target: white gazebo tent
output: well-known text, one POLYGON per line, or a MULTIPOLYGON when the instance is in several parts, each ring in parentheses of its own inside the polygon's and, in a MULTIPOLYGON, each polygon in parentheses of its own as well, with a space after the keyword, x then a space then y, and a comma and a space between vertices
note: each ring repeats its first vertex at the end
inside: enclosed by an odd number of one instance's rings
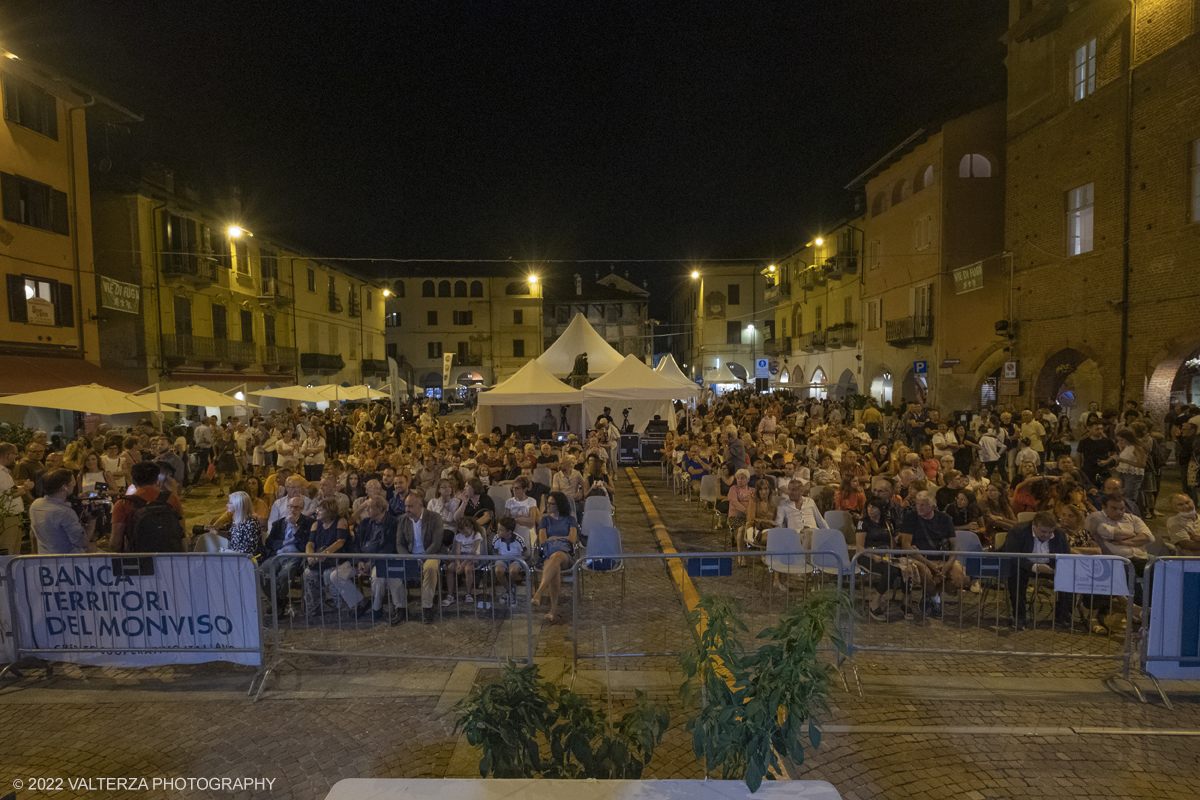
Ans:
POLYGON ((564 378, 572 373, 577 356, 585 352, 588 357, 588 367, 590 375, 603 375, 618 367, 625 358, 598 334, 582 313, 577 313, 564 333, 537 359, 553 376, 564 378))
POLYGON ((584 416, 589 422, 599 416, 605 406, 609 407, 618 430, 624 422, 624 409, 630 409, 629 420, 635 432, 642 432, 656 414, 666 421, 672 431, 675 427, 671 400, 693 400, 699 395, 699 386, 685 386, 668 377, 656 372, 635 356, 631 355, 626 357, 618 367, 584 386, 584 416))
POLYGON ((572 388, 557 378, 538 360, 531 360, 512 376, 488 391, 481 391, 477 397, 476 429, 486 435, 495 425, 506 431, 508 425, 526 425, 540 423, 549 407, 556 420, 560 419, 560 408, 567 405, 567 418, 571 431, 583 438, 584 431, 581 414, 582 392, 572 388))
POLYGON ((742 388, 743 382, 735 376, 729 369, 727 364, 722 364, 720 368, 704 377, 704 384, 708 386, 713 386, 718 393, 726 391, 731 387, 742 388))
POLYGON ((685 387, 698 390, 698 385, 688 377, 679 367, 672 354, 667 354, 661 359, 655 368, 655 372, 676 382, 685 387))

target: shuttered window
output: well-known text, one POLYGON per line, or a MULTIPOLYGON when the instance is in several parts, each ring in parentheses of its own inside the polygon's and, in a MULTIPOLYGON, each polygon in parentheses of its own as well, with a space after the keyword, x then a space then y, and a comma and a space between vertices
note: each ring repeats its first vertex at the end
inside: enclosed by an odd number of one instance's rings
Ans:
POLYGON ((57 117, 57 100, 54 96, 32 83, 18 76, 5 72, 0 76, 0 80, 3 84, 4 102, 4 116, 6 120, 38 132, 52 139, 58 140, 57 117))
POLYGON ((29 276, 8 274, 6 278, 7 298, 10 322, 31 323, 29 305, 30 301, 48 303, 53 307, 53 322, 34 320, 35 324, 51 324, 58 327, 73 327, 75 323, 73 286, 55 281, 29 276))
POLYGON ((4 218, 9 221, 69 236, 69 213, 66 193, 58 191, 47 185, 8 173, 0 173, 0 195, 2 199, 4 218))

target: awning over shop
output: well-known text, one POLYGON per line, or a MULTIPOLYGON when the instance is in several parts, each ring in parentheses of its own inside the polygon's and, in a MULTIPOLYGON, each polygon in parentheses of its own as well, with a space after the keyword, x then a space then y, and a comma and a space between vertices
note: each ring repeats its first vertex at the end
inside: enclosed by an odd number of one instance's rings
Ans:
POLYGON ((61 358, 42 356, 28 356, 2 355, 0 359, 0 395, 20 394, 94 383, 125 393, 137 392, 142 387, 113 376, 100 367, 79 358, 61 358))

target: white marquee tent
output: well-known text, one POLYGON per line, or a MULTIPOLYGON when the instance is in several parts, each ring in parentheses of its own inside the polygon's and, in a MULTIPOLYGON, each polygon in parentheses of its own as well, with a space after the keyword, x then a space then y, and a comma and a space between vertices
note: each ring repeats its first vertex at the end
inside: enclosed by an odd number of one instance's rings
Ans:
POLYGON ((623 423, 624 409, 630 408, 629 420, 636 432, 642 432, 656 414, 667 420, 670 429, 674 430, 674 415, 670 401, 695 399, 699 393, 699 386, 683 386, 670 377, 656 372, 635 356, 631 355, 625 357, 619 366, 583 387, 584 417, 590 424, 608 405, 618 429, 623 423))
POLYGON ((560 408, 567 405, 567 417, 570 430, 583 438, 581 407, 583 394, 557 378, 537 359, 527 363, 511 377, 490 390, 479 393, 476 414, 476 429, 484 433, 490 432, 495 425, 506 431, 506 425, 527 425, 541 422, 548 407, 556 420, 560 419, 560 408))
POLYGON ((698 390, 698 385, 688 377, 681 371, 672 354, 667 354, 661 359, 655 368, 655 372, 676 382, 685 387, 698 390))
POLYGON ((620 366, 624 357, 598 334, 583 314, 577 313, 564 333, 537 359, 554 377, 565 378, 573 372, 576 357, 582 353, 587 353, 589 373, 593 375, 603 375, 620 366))
POLYGON ((744 385, 729 369, 727 364, 722 364, 720 368, 705 375, 704 382, 705 386, 723 387, 726 391, 730 386, 740 388, 744 385))

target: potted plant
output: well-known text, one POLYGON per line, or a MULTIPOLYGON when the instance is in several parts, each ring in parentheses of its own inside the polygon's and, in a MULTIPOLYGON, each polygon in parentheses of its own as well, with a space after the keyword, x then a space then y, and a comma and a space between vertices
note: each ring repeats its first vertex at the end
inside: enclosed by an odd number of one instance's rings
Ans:
POLYGON ((742 779, 754 793, 763 781, 782 771, 784 757, 799 765, 804 761, 805 741, 815 749, 819 747, 821 734, 817 713, 827 710, 832 667, 819 661, 817 647, 827 639, 832 642, 840 660, 847 650, 835 622, 850 612, 849 596, 832 589, 814 593, 788 611, 776 626, 760 631, 758 652, 750 653, 742 644, 741 635, 747 632, 737 601, 716 595, 705 596, 692 616, 700 631, 694 646, 680 657, 685 679, 680 691, 683 701, 690 704, 699 695, 700 712, 687 723, 697 758, 703 760, 707 772, 718 772, 721 779, 742 779))
POLYGON ((456 733, 462 729, 469 744, 483 749, 479 767, 481 777, 510 778, 564 778, 639 779, 670 724, 665 708, 649 703, 643 691, 636 692, 633 707, 617 721, 597 710, 588 698, 556 684, 541 681, 538 665, 520 666, 510 661, 503 667, 500 682, 474 686, 457 707, 456 733))

